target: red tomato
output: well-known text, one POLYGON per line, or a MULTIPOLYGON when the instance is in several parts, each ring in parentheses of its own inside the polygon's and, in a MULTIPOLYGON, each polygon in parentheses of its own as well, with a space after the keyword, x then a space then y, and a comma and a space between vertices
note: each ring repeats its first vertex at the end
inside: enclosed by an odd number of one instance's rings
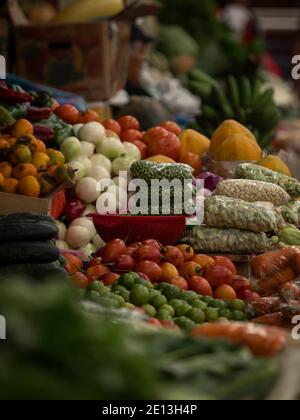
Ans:
POLYGON ((80 114, 78 110, 75 106, 68 104, 64 104, 66 105, 62 105, 55 109, 55 114, 64 121, 69 124, 73 125, 78 123, 80 116, 80 114))
POLYGON ((193 174, 194 176, 198 176, 201 172, 203 167, 202 158, 198 155, 194 153, 188 153, 187 155, 180 157, 180 163, 184 163, 192 167, 194 170, 193 174))
POLYGON ((233 262, 228 258, 226 257, 218 256, 214 258, 216 267, 217 266, 222 266, 226 268, 230 271, 232 272, 233 276, 235 276, 237 275, 237 271, 235 266, 233 262))
POLYGON ((119 123, 116 121, 112 119, 108 119, 104 121, 103 120, 102 125, 106 128, 104 129, 112 131, 120 137, 122 129, 119 123))
POLYGON ((118 123, 119 123, 122 129, 122 131, 133 129, 135 130, 139 130, 140 128, 140 124, 136 118, 132 116, 125 116, 118 119, 118 123))
POLYGON ((166 281, 168 283, 174 285, 183 290, 188 290, 188 283, 184 278, 180 276, 176 276, 166 281))
POLYGON ((155 247, 150 245, 143 245, 137 249, 134 253, 133 256, 134 260, 138 262, 146 260, 151 261, 158 263, 160 263, 162 258, 161 254, 158 248, 155 247))
POLYGON ((122 254, 115 260, 115 267, 117 270, 126 271, 132 271, 135 265, 136 264, 134 259, 130 255, 122 254))
POLYGON ((179 244, 181 245, 177 245, 177 247, 183 255, 185 261, 189 261, 192 260, 195 254, 194 250, 191 246, 183 244, 179 244))
POLYGON ((160 124, 160 128, 161 127, 174 134, 177 136, 181 133, 182 130, 181 130, 180 126, 176 123, 172 121, 165 121, 160 124))
POLYGON ((110 286, 117 281, 120 277, 121 276, 115 273, 109 273, 105 275, 101 278, 101 280, 105 286, 110 286))
POLYGON ((214 266, 205 272, 205 277, 213 288, 216 288, 221 285, 226 284, 231 285, 233 276, 231 271, 229 271, 226 267, 220 266, 214 266))
POLYGON ((243 300, 252 301, 259 301, 261 300, 261 296, 258 293, 250 291, 251 290, 242 290, 237 293, 239 299, 243 300))
POLYGON ((211 287, 208 281, 205 279, 199 276, 194 276, 188 280, 188 283, 189 289, 204 296, 209 296, 213 297, 213 292, 211 287))
POLYGON ((227 285, 221 285, 215 290, 214 294, 214 298, 226 301, 229 301, 237 299, 237 295, 235 291, 231 286, 227 285))
POLYGON ((162 253, 165 260, 170 263, 174 265, 175 267, 180 268, 184 263, 184 257, 182 253, 177 247, 173 246, 168 246, 164 248, 163 247, 162 253))
POLYGON ((85 124, 89 122, 95 122, 93 121, 100 122, 100 118, 98 113, 96 111, 92 110, 88 110, 82 114, 81 115, 78 122, 82 124, 85 124))
POLYGON ((181 144, 179 138, 175 135, 173 133, 167 132, 167 134, 163 136, 158 139, 154 139, 150 140, 146 143, 148 147, 148 156, 162 155, 166 156, 174 160, 174 161, 178 161, 180 156, 181 144))
POLYGON ((75 286, 79 288, 86 289, 89 283, 89 281, 88 279, 84 274, 80 272, 76 272, 71 275, 71 279, 75 286))
POLYGON ((146 158, 148 153, 146 144, 141 141, 137 140, 128 140, 126 141, 133 144, 140 150, 141 156, 141 160, 147 159, 146 158))
POLYGON ((161 278, 162 274, 162 270, 160 266, 156 263, 152 261, 139 261, 135 267, 135 272, 140 272, 147 275, 151 282, 159 282, 161 278))
POLYGON ((114 261, 121 255, 126 253, 126 247, 125 242, 119 239, 115 239, 107 243, 103 249, 102 258, 104 263, 110 263, 114 261))
POLYGON ((147 144, 151 141, 158 141, 163 137, 167 135, 168 135, 169 132, 165 129, 161 127, 154 127, 145 132, 144 136, 143 137, 143 141, 147 144))
POLYGON ((98 278, 98 279, 104 276, 105 275, 110 273, 110 269, 107 267, 103 265, 100 265, 96 266, 88 268, 87 273, 86 273, 89 280, 90 280, 93 278, 98 278))
POLYGON ((189 262, 185 262, 180 268, 180 273, 183 277, 187 279, 196 276, 200 276, 202 273, 202 267, 198 264, 197 263, 192 261, 187 261, 189 262))
POLYGON ((99 265, 102 265, 102 258, 100 257, 96 257, 91 260, 90 261, 88 265, 88 268, 99 265))
POLYGON ((251 288, 251 285, 249 280, 244 277, 237 275, 238 276, 234 276, 232 280, 232 286, 235 291, 248 290, 252 289, 251 288))
POLYGON ((123 142, 128 142, 134 140, 142 140, 142 134, 140 131, 133 129, 130 129, 122 131, 121 136, 122 137, 120 137, 123 142))

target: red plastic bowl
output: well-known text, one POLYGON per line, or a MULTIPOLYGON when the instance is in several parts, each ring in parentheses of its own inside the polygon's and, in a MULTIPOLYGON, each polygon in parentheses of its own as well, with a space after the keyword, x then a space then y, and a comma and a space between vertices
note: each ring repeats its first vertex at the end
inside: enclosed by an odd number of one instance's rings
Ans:
POLYGON ((105 242, 118 238, 123 240, 127 243, 140 242, 149 239, 155 239, 165 246, 174 244, 178 240, 181 238, 185 230, 185 223, 187 216, 183 215, 177 216, 147 216, 113 215, 103 215, 96 213, 90 215, 92 218, 97 232, 105 242))

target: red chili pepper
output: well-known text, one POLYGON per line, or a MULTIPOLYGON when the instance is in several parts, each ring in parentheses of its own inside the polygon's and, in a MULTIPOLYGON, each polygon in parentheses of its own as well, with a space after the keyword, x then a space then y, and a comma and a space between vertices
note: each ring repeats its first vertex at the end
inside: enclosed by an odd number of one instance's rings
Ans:
POLYGON ((39 121, 44 119, 48 119, 52 112, 51 108, 40 108, 31 106, 28 111, 27 118, 29 120, 32 122, 39 121))
POLYGON ((38 125, 34 125, 34 136, 43 141, 47 143, 48 142, 54 140, 55 136, 55 134, 54 129, 53 129, 49 127, 38 125))
POLYGON ((3 102, 10 104, 15 104, 22 103, 31 102, 33 98, 28 93, 15 91, 11 89, 7 88, 8 87, 2 84, 4 83, 1 83, 0 88, 0 101, 3 102))

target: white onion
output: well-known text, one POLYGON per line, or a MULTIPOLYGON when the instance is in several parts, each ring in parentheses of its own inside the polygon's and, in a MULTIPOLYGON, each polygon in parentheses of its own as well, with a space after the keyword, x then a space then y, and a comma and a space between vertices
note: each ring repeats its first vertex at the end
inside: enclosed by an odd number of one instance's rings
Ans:
POLYGON ((84 141, 92 143, 96 145, 100 143, 106 136, 106 131, 104 127, 101 123, 97 122, 90 122, 86 124, 79 130, 79 140, 84 141))
POLYGON ((91 236, 91 239, 96 233, 96 229, 95 229, 93 221, 89 218, 85 217, 81 217, 77 219, 76 219, 71 223, 70 227, 75 226, 81 226, 85 228, 90 232, 91 236))
POLYGON ((97 181, 104 180, 110 180, 111 178, 110 174, 104 167, 98 166, 92 166, 88 173, 89 176, 97 181))
POLYGON ((97 250, 94 244, 90 243, 84 247, 80 248, 79 250, 81 253, 81 258, 84 262, 88 262, 92 256, 97 250))
POLYGON ((88 177, 80 181, 76 188, 76 193, 77 197, 85 203, 90 204, 96 202, 100 194, 100 193, 97 189, 98 182, 95 179, 88 177))
POLYGON ((80 161, 75 160, 75 161, 70 162, 68 165, 74 170, 75 170, 75 183, 77 183, 81 180, 83 179, 86 174, 86 169, 83 163, 80 161))
POLYGON ((121 172, 125 172, 130 170, 131 165, 137 160, 127 155, 123 155, 113 161, 112 169, 114 174, 117 175, 121 172))
POLYGON ((104 167, 110 174, 112 170, 112 165, 111 160, 102 154, 94 154, 90 159, 91 162, 93 167, 97 166, 104 167))
POLYGON ((136 160, 141 160, 141 153, 137 146, 135 144, 127 142, 124 142, 123 144, 125 152, 125 154, 126 154, 132 158, 136 160))
POLYGON ((65 236, 66 236, 67 229, 65 225, 65 224, 58 220, 56 220, 55 223, 57 227, 59 232, 58 233, 58 240, 63 241, 65 240, 65 236))
POLYGON ((85 124, 79 123, 74 125, 73 126, 73 130, 75 134, 76 138, 78 135, 79 131, 83 126, 85 124))
POLYGON ((80 157, 81 149, 81 144, 79 140, 75 137, 67 137, 63 142, 60 147, 60 151, 62 152, 65 157, 66 162, 76 160, 80 157))
POLYGON ((74 249, 78 249, 86 246, 91 240, 91 235, 88 229, 84 227, 80 226, 73 226, 69 228, 67 232, 66 239, 69 245, 74 249))
POLYGON ((97 234, 93 237, 92 242, 96 248, 98 250, 104 247, 105 245, 105 243, 101 237, 97 234))
POLYGON ((92 164, 89 158, 81 156, 77 159, 76 160, 80 162, 84 165, 86 172, 87 175, 92 166, 92 164))
POLYGON ((107 157, 108 159, 113 160, 120 156, 121 155, 125 152, 123 144, 121 141, 115 138, 111 137, 105 139, 101 142, 97 148, 97 153, 100 153, 107 157))
POLYGON ((95 149, 95 145, 92 143, 84 141, 82 141, 81 144, 81 156, 84 157, 91 158, 89 157, 93 156, 95 149))
POLYGON ((56 246, 59 250, 70 249, 70 247, 67 242, 66 242, 62 240, 57 240, 56 242, 56 246))

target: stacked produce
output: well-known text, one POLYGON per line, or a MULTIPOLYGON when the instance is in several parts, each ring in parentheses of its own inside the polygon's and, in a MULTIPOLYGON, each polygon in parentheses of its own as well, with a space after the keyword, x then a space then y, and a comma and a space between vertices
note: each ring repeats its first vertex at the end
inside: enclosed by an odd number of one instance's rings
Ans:
POLYGON ((222 85, 200 70, 194 70, 190 72, 188 85, 192 92, 199 95, 203 101, 202 113, 198 119, 198 124, 201 131, 210 137, 213 133, 218 125, 223 121, 229 119, 234 119, 240 123, 247 126, 258 140, 259 145, 263 148, 267 147, 273 138, 274 131, 279 121, 280 114, 274 102, 274 93, 273 89, 263 89, 262 82, 258 76, 253 81, 245 76, 238 80, 232 76, 229 77, 226 84, 222 85))
POLYGON ((58 231, 53 219, 47 216, 27 213, 16 213, 11 215, 0 217, 0 223, 1 227, 0 232, 1 245, 0 246, 0 276, 2 280, 10 276, 25 276, 39 281, 52 276, 62 277, 66 278, 66 274, 64 268, 65 263, 64 259, 60 257, 59 251, 55 244, 55 239, 57 235, 58 231))

